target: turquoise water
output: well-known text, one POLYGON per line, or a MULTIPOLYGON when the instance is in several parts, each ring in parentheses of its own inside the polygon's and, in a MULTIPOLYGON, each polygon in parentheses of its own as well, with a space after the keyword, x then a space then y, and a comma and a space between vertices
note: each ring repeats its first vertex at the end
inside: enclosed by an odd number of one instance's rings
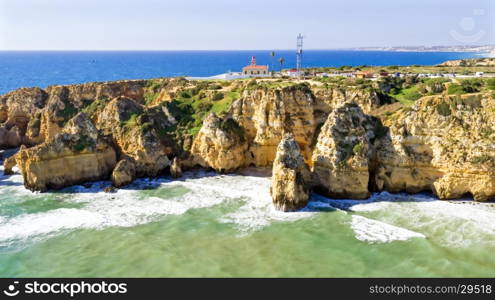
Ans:
POLYGON ((437 200, 427 195, 393 195, 386 193, 376 194, 368 201, 334 200, 314 195, 308 207, 298 212, 286 213, 275 211, 272 207, 268 191, 270 181, 265 172, 248 170, 241 175, 221 175, 205 172, 188 172, 183 179, 174 181, 167 178, 151 180, 139 180, 127 188, 114 193, 101 192, 108 182, 98 182, 90 185, 73 187, 54 193, 35 194, 23 189, 21 175, 0 177, 0 277, 43 276, 63 277, 98 276, 125 277, 129 276, 218 277, 246 276, 279 277, 350 277, 439 276, 493 277, 495 273, 495 259, 492 254, 495 249, 495 208, 490 204, 476 204, 469 201, 450 202, 437 200))
MULTIPOLYGON (((259 64, 272 65, 270 51, 247 51, 242 51, 81 51, 64 52, 60 51, 43 51, 39 52, 13 51, 0 51, 0 94, 22 87, 30 87, 35 86, 44 88, 49 85, 64 84, 72 84, 96 81, 104 81, 128 79, 141 79, 163 77, 190 76, 210 76, 224 73, 228 71, 238 71, 250 62, 251 56, 255 55, 259 64)), ((402 52, 368 51, 320 50, 306 50, 304 54, 303 67, 334 66, 350 65, 354 66, 365 65, 410 65, 414 64, 429 65, 437 64, 447 60, 476 57, 479 53, 439 52, 402 52)), ((275 53, 277 59, 282 56, 285 60, 284 68, 295 68, 295 50, 280 50, 275 53)), ((274 68, 279 69, 276 59, 274 68)))

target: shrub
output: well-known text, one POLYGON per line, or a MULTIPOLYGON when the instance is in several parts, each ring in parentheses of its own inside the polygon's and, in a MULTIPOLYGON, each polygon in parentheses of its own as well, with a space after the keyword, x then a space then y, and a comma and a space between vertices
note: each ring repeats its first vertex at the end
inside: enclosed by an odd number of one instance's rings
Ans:
POLYGON ((459 94, 463 93, 463 89, 461 85, 457 84, 450 84, 447 90, 448 94, 459 94))
POLYGON ((449 104, 445 103, 441 103, 436 106, 436 108, 437 112, 441 115, 443 116, 447 116, 451 115, 451 110, 449 104))
POLYGON ((443 92, 445 89, 444 83, 450 82, 450 79, 444 78, 432 78, 430 79, 424 79, 423 81, 424 85, 423 85, 427 92, 428 93, 433 94, 437 94, 443 92))
POLYGON ((448 93, 451 94, 471 93, 475 93, 480 91, 480 89, 483 85, 483 80, 479 79, 465 79, 467 80, 463 80, 460 84, 450 84, 448 88, 448 93))
POLYGON ((491 78, 487 80, 486 83, 487 88, 491 90, 495 90, 495 78, 491 78))
POLYGON ((361 141, 360 143, 357 143, 353 148, 353 153, 356 155, 361 155, 363 153, 364 149, 364 145, 361 141))
POLYGON ((230 118, 229 118, 225 120, 221 120, 219 127, 224 131, 229 133, 233 133, 239 137, 242 143, 243 142, 245 141, 245 133, 243 127, 240 126, 234 119, 230 118))
POLYGON ((222 89, 222 86, 218 84, 211 84, 210 86, 209 84, 209 89, 213 90, 217 90, 222 89))
POLYGON ((215 92, 212 97, 213 102, 214 101, 218 101, 223 99, 224 98, 224 94, 223 93, 215 92))
POLYGON ((404 94, 404 98, 408 100, 415 101, 422 97, 421 93, 420 93, 417 91, 412 91, 408 93, 406 93, 404 94))
POLYGON ((78 111, 76 107, 68 99, 64 98, 62 100, 64 104, 64 108, 63 109, 56 112, 56 117, 61 117, 64 119, 58 122, 58 123, 60 127, 63 127, 67 121, 75 115, 76 115, 78 111))
POLYGON ((212 108, 213 104, 210 102, 206 101, 202 101, 198 104, 197 108, 199 112, 206 112, 210 110, 212 108))
POLYGON ((191 98, 191 95, 187 92, 186 91, 182 91, 180 94, 180 97, 183 98, 191 98))
POLYGON ((461 85, 465 93, 472 93, 479 92, 481 87, 483 86, 483 80, 479 79, 466 79, 461 82, 461 85))
POLYGON ((378 139, 386 136, 388 132, 388 127, 383 126, 382 122, 378 119, 375 126, 374 133, 376 139, 378 139))
POLYGON ((391 89, 390 92, 392 95, 398 95, 400 93, 400 89, 395 87, 391 89))
POLYGON ((124 121, 124 126, 132 127, 138 125, 138 121, 139 113, 133 113, 129 115, 129 117, 125 120, 124 121))
POLYGON ((95 145, 94 140, 93 140, 89 137, 85 135, 81 135, 75 144, 71 145, 73 146, 71 147, 74 152, 80 152, 87 148, 91 147, 95 145))
POLYGON ((482 164, 485 163, 492 161, 494 159, 491 156, 487 155, 482 155, 474 157, 471 160, 472 163, 482 164))

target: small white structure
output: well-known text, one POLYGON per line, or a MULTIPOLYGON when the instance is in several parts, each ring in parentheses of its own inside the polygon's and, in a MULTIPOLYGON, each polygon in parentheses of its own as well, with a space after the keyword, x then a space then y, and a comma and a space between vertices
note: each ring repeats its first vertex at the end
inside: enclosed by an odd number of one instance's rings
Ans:
POLYGON ((299 77, 305 74, 301 71, 300 73, 297 69, 291 69, 289 70, 284 72, 285 77, 286 76, 293 77, 299 77))

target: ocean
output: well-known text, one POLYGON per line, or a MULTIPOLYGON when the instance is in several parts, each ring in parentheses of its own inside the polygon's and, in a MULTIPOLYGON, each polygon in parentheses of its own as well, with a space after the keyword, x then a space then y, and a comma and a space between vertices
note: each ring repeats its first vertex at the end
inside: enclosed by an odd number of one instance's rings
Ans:
MULTIPOLYGON (((255 56, 258 64, 272 65, 270 51, 261 51, 256 51, 119 51, 52 52, 48 51, 40 52, 12 52, 6 51, 0 52, 0 94, 22 87, 39 87, 44 88, 50 85, 72 84, 96 81, 106 81, 126 79, 144 79, 162 77, 187 76, 211 76, 220 74, 230 71, 240 71, 242 67, 250 63, 251 56, 255 56)), ((348 65, 352 66, 367 65, 434 65, 447 60, 476 57, 479 53, 439 52, 404 52, 370 51, 316 50, 308 50, 303 53, 303 67, 336 66, 348 65)), ((281 50, 276 52, 274 63, 274 69, 280 69, 277 59, 281 57, 285 59, 284 68, 291 68, 295 66, 295 51, 281 50)))
POLYGON ((492 204, 480 204, 469 201, 441 201, 428 194, 415 195, 380 193, 365 201, 349 200, 334 200, 313 194, 307 207, 297 212, 285 213, 274 210, 269 195, 270 179, 264 171, 248 169, 240 174, 221 175, 206 171, 187 172, 183 178, 176 180, 166 177, 155 179, 140 179, 115 193, 106 193, 102 191, 110 182, 95 182, 90 185, 69 187, 60 191, 45 193, 32 193, 23 188, 21 175, 0 176, 0 277, 204 277, 434 277, 492 277, 495 270, 495 259, 492 254, 495 247, 495 209, 492 204))
MULTIPOLYGON (((102 190, 111 183, 103 181, 42 193, 34 193, 24 188, 22 177, 15 168, 16 174, 10 176, 0 175, 0 277, 320 277, 492 277, 495 271, 495 206, 490 203, 474 203, 468 199, 457 201, 440 201, 430 194, 415 195, 379 193, 364 201, 332 199, 313 194, 309 205, 300 211, 287 213, 274 210, 269 193, 270 180, 269 169, 247 169, 237 174, 222 175, 205 171, 187 171, 182 178, 174 180, 168 177, 140 179, 114 193, 106 193, 102 190)), ((120 52, 33 53, 0 52, 0 81, 2 93, 23 86, 42 86, 103 80, 187 75, 194 76, 207 76, 238 69, 249 61, 250 55, 256 55, 260 63, 270 63, 267 52, 244 51, 240 52, 120 52)), ((306 65, 419 64, 434 64, 445 60, 475 55, 463 53, 417 53, 306 51, 305 58, 306 65)), ((287 67, 291 66, 290 52, 281 52, 287 60, 287 67)))

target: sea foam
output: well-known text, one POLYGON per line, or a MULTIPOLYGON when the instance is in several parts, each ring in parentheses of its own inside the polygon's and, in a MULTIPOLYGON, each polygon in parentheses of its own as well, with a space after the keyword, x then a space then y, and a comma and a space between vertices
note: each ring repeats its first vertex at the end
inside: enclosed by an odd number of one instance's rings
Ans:
MULTIPOLYGON (((127 187, 112 193, 103 192, 104 187, 109 185, 109 182, 95 182, 88 187, 82 186, 74 186, 64 189, 56 194, 58 196, 62 195, 63 201, 82 204, 82 208, 61 208, 37 213, 23 214, 9 218, 5 218, 0 224, 0 247, 35 237, 40 238, 52 236, 64 230, 85 229, 101 229, 111 227, 130 227, 155 221, 167 215, 180 215, 191 209, 205 208, 215 206, 225 201, 234 199, 244 204, 237 212, 226 216, 220 221, 226 223, 232 223, 243 229, 269 225, 274 221, 289 221, 310 215, 308 212, 297 212, 293 214, 288 214, 274 210, 268 192, 269 178, 257 176, 221 175, 209 172, 189 173, 182 180, 152 179, 139 179, 127 187), (185 193, 179 196, 164 199, 159 197, 142 195, 146 188, 171 188, 180 186, 186 189, 185 193)), ((21 186, 14 186, 12 191, 18 198, 31 197, 36 195, 26 190, 21 186)), ((44 195, 55 195, 52 193, 44 195)))
POLYGON ((356 238, 362 241, 373 243, 384 243, 394 241, 402 241, 407 240, 411 238, 426 238, 423 234, 416 232, 411 231, 403 228, 394 226, 380 221, 370 219, 357 215, 353 215, 351 222, 351 228, 354 230, 356 238))
POLYGON ((235 203, 233 210, 218 218, 219 222, 232 225, 243 235, 263 228, 277 222, 292 222, 334 210, 344 214, 349 213, 349 223, 357 239, 371 243, 380 243, 425 236, 434 243, 461 246, 468 246, 474 243, 491 243, 495 246, 495 209, 489 205, 441 201, 436 199, 431 195, 424 194, 417 195, 377 193, 367 200, 336 200, 313 194, 307 208, 294 212, 280 212, 274 208, 269 194, 270 178, 263 174, 246 172, 242 175, 219 175, 212 172, 201 171, 199 172, 186 172, 184 177, 178 180, 161 179, 138 179, 126 188, 119 189, 114 193, 106 193, 102 190, 111 183, 105 181, 95 182, 88 185, 70 187, 56 193, 33 193, 22 186, 22 175, 0 176, 0 180, 4 183, 0 190, 5 205, 9 200, 11 205, 40 197, 53 197, 60 201, 71 203, 79 203, 77 207, 60 208, 34 213, 24 213, 12 216, 4 215, 0 216, 0 246, 9 245, 18 241, 50 237, 66 230, 83 229, 102 229, 110 227, 129 227, 156 221, 168 215, 181 215, 192 209, 208 208, 229 201, 235 203), (186 191, 180 195, 160 197, 160 189, 180 187, 186 191), (145 189, 159 189, 157 193, 146 194, 145 189))

